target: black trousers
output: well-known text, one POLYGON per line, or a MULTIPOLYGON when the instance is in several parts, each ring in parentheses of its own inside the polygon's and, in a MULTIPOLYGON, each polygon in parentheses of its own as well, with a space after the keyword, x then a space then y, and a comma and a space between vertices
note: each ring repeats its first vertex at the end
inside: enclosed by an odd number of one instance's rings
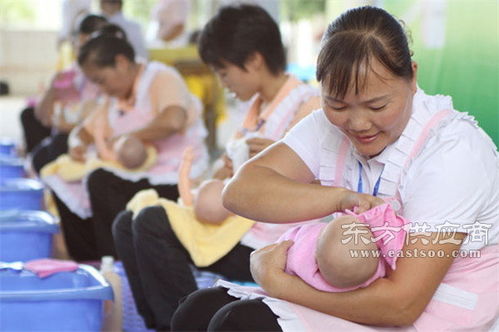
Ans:
POLYGON ((172 331, 282 331, 277 321, 277 317, 265 303, 260 298, 249 300, 241 300, 228 294, 226 289, 218 287, 199 290, 191 294, 184 299, 173 316, 172 321, 172 331))
POLYGON ((68 134, 62 133, 47 137, 33 149, 31 154, 32 158, 32 165, 37 174, 39 174, 41 169, 46 165, 56 159, 61 155, 68 152, 68 134))
MULTIPOLYGON (((123 211, 117 217, 113 226, 113 234, 117 252, 123 263, 137 307, 148 328, 163 330, 169 330, 172 315, 178 306, 179 300, 197 289, 197 286, 190 267, 192 261, 189 254, 180 242, 172 229, 167 215, 164 209, 159 206, 144 208, 134 219, 130 211, 123 211)), ((229 279, 253 281, 249 270, 249 256, 254 249, 238 244, 230 252, 215 263, 203 269, 223 275, 229 279)))
POLYGON ((24 137, 26 148, 26 152, 29 153, 33 151, 33 149, 47 137, 51 136, 51 128, 43 125, 35 116, 33 107, 26 107, 21 113, 20 119, 23 129, 24 137))
POLYGON ((156 190, 160 196, 173 200, 178 199, 178 190, 176 185, 151 185, 148 180, 142 180, 135 182, 123 179, 104 169, 98 169, 89 174, 87 184, 93 216, 84 220, 72 213, 64 203, 55 195, 56 204, 60 215, 66 245, 72 258, 78 261, 99 260, 102 256, 111 255, 118 258, 114 245, 111 228, 114 219, 119 212, 125 209, 128 202, 138 191, 151 188, 156 190))

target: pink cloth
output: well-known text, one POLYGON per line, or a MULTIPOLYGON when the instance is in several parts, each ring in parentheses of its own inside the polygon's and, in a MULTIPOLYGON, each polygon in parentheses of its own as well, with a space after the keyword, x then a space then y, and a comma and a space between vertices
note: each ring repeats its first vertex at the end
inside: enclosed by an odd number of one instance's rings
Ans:
MULTIPOLYGON (((397 216, 389 204, 383 204, 358 215, 348 210, 347 214, 357 217, 359 221, 370 226, 375 241, 381 253, 377 269, 373 276, 360 285, 354 287, 344 288, 338 288, 331 285, 321 276, 315 257, 318 239, 324 227, 328 224, 324 222, 300 225, 291 229, 281 236, 280 241, 291 240, 295 241, 288 251, 286 270, 287 273, 298 276, 310 285, 319 290, 331 292, 344 292, 353 290, 359 288, 366 287, 377 279, 386 275, 386 263, 395 270, 397 252, 401 250, 404 244, 406 231, 404 226, 408 224, 402 217, 397 216)), ((356 240, 361 241, 362 234, 352 234, 352 241, 356 240), (353 239, 356 235, 358 239, 353 239)))
POLYGON ((25 269, 34 273, 40 278, 44 278, 56 273, 61 272, 70 271, 74 271, 78 269, 78 264, 73 261, 66 260, 48 259, 38 259, 29 261, 24 264, 24 269, 25 269))
POLYGON ((376 243, 382 254, 384 259, 393 271, 396 267, 396 255, 402 248, 406 239, 407 227, 411 225, 402 217, 397 215, 390 204, 384 204, 375 207, 361 214, 356 214, 347 210, 347 214, 354 216, 364 223, 370 226, 371 231, 375 238, 373 239, 376 243))

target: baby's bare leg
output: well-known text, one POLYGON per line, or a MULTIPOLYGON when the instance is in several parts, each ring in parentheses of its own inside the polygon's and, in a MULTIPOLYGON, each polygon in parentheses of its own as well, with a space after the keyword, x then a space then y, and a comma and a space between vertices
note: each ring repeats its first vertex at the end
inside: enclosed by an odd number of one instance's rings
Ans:
POLYGON ((194 205, 194 211, 197 218, 200 222, 214 224, 219 224, 232 214, 228 210, 224 208, 222 200, 222 193, 224 186, 223 181, 213 179, 202 183, 199 189, 194 205))
POLYGON ((191 185, 190 174, 194 157, 193 147, 188 147, 184 152, 182 161, 179 167, 179 179, 178 184, 179 194, 182 201, 185 206, 192 206, 194 199, 191 190, 191 185))
POLYGON ((345 288, 359 285, 366 281, 376 272, 379 258, 376 255, 378 249, 375 243, 371 240, 373 236, 368 226, 362 223, 352 216, 342 216, 330 222, 324 229, 319 238, 316 255, 317 260, 321 274, 331 285, 340 288, 345 288), (355 253, 359 254, 356 258, 355 253), (361 253, 365 253, 365 257, 361 253))

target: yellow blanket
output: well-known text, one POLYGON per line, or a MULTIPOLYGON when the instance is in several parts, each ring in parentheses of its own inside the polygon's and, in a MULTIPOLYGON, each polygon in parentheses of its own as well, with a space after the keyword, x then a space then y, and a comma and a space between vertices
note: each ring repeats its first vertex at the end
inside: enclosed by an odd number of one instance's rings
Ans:
POLYGON ((148 170, 156 163, 157 157, 157 152, 155 148, 151 146, 146 146, 147 158, 143 165, 135 169, 127 169, 118 162, 116 161, 106 161, 99 159, 96 157, 90 158, 84 162, 79 162, 74 160, 67 154, 62 155, 54 161, 43 167, 40 174, 42 178, 47 176, 58 175, 64 180, 69 182, 81 180, 85 175, 98 168, 104 167, 127 170, 133 172, 140 172, 148 170))
POLYGON ((214 263, 227 254, 241 239, 246 232, 254 225, 254 221, 238 216, 231 216, 222 223, 218 225, 206 224, 200 223, 195 217, 192 207, 186 207, 169 200, 159 197, 156 191, 152 189, 139 191, 127 205, 127 209, 133 211, 135 216, 142 209, 149 206, 158 205, 163 207, 167 214, 172 227, 179 240, 189 253, 194 263, 197 267, 205 267, 214 263))

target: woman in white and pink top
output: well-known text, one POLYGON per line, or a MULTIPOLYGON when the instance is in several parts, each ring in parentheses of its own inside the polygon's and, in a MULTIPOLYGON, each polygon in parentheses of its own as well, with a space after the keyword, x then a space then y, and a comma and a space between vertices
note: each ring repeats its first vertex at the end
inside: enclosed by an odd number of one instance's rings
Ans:
POLYGON ((127 41, 115 36, 102 35, 89 40, 80 50, 78 61, 85 75, 106 94, 99 107, 79 126, 71 132, 69 140, 69 153, 73 160, 84 161, 92 151, 104 160, 114 160, 113 144, 126 134, 157 148, 157 162, 148 170, 134 172, 116 168, 100 168, 92 172, 81 181, 69 182, 56 175, 43 178, 54 194, 64 230, 64 236, 69 253, 75 260, 96 260, 105 255, 116 255, 111 230, 113 219, 126 205, 136 192, 149 188, 155 188, 163 197, 175 200, 178 196, 177 184, 178 170, 183 151, 188 146, 193 147, 195 156, 192 171, 192 177, 200 176, 208 165, 208 155, 204 140, 207 133, 201 118, 202 105, 198 99, 189 92, 184 81, 175 69, 156 62, 144 63, 136 62, 134 50, 127 41))
MULTIPOLYGON (((401 331, 488 330, 498 316, 499 258, 499 160, 496 146, 469 115, 454 110, 450 97, 428 95, 418 88, 416 81, 417 65, 412 61, 407 39, 399 22, 384 10, 374 7, 361 7, 345 12, 328 27, 318 59, 317 76, 322 85, 323 109, 313 112, 290 131, 284 139, 243 166, 224 190, 224 206, 233 212, 252 219, 275 223, 286 223, 318 218, 358 206, 362 211, 390 198, 400 214, 411 224, 408 237, 398 256, 396 268, 387 267, 387 276, 378 279, 366 287, 340 293, 324 292, 310 286, 300 278, 285 273, 287 251, 293 242, 285 241, 257 250, 251 257, 251 272, 261 288, 244 287, 224 282, 217 287, 192 293, 177 310, 172 319, 172 330, 195 330, 374 331, 393 329, 401 331)), ((345 252, 344 256, 354 258, 359 252, 345 252)), ((363 235, 353 232, 352 237, 363 235)))

